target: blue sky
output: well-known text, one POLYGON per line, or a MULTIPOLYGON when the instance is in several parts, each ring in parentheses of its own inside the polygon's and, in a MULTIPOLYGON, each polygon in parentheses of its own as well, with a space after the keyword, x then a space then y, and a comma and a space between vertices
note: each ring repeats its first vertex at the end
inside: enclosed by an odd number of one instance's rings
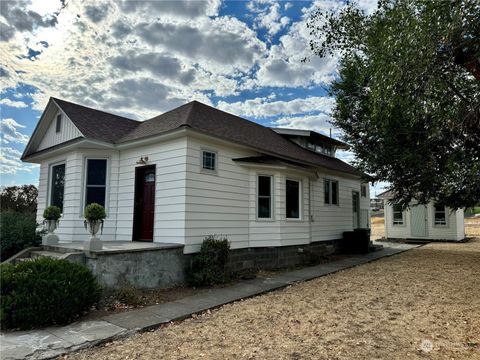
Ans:
MULTIPOLYGON (((147 119, 189 101, 195 99, 269 126, 313 129, 328 134, 332 126, 329 122, 334 101, 327 93, 329 84, 336 76, 338 59, 334 57, 322 59, 313 57, 307 63, 300 61, 311 54, 309 48, 310 35, 305 23, 316 9, 335 10, 345 5, 339 0, 299 1, 184 1, 136 1, 26 0, 12 2, 2 1, 0 21, 1 91, 1 185, 38 183, 38 166, 20 162, 19 158, 50 96, 56 97, 140 120, 147 119)), ((376 0, 362 0, 359 5, 368 12, 375 8, 376 0)), ((351 160, 352 154, 342 154, 344 159, 351 160)), ((339 130, 332 128, 334 136, 340 136, 339 130)))

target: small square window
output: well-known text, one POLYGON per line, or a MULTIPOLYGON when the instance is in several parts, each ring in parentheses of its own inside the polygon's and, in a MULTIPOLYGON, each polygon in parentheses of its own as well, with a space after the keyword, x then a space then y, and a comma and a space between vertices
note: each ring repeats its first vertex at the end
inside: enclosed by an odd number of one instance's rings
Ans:
POLYGON ((60 132, 61 130, 61 124, 62 116, 60 113, 58 116, 57 114, 56 121, 56 133, 60 132))
POLYGON ((215 152, 207 151, 203 151, 202 160, 202 168, 206 170, 212 171, 216 171, 216 154, 215 152))

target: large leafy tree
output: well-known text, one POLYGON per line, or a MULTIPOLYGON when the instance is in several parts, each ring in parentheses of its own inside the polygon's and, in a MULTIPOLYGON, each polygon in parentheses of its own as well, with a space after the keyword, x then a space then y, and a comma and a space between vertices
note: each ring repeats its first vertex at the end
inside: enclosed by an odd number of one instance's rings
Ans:
POLYGON ((333 114, 333 123, 343 130, 345 138, 358 158, 356 165, 377 180, 390 182, 397 201, 406 206, 413 197, 424 203, 433 198, 453 208, 468 206, 480 202, 480 0, 384 0, 378 2, 378 9, 368 16, 354 4, 347 4, 342 10, 335 12, 315 12, 308 24, 314 39, 310 44, 314 54, 319 56, 340 55, 339 77, 331 85, 331 92, 336 98, 336 107, 333 114))
POLYGON ((23 213, 35 214, 37 209, 37 202, 38 192, 37 188, 33 185, 22 185, 20 186, 15 186, 5 187, 0 193, 0 207, 2 212, 7 211, 11 211, 23 213))

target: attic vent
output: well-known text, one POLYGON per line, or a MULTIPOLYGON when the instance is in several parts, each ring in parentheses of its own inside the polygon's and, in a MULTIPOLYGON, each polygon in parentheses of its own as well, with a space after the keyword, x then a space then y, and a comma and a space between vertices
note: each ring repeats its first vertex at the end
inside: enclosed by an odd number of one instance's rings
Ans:
POLYGON ((61 130, 61 124, 62 116, 60 113, 58 116, 57 114, 56 121, 56 133, 59 133, 61 130))

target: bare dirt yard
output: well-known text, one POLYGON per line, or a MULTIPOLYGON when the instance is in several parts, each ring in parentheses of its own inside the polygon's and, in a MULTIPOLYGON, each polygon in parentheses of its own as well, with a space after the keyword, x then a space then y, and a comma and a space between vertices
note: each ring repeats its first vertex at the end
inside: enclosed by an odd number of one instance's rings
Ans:
POLYGON ((120 341, 66 356, 69 359, 318 359, 480 359, 480 219, 467 222, 468 235, 477 237, 466 243, 432 243, 407 252, 257 297, 224 306, 217 310, 120 341))

